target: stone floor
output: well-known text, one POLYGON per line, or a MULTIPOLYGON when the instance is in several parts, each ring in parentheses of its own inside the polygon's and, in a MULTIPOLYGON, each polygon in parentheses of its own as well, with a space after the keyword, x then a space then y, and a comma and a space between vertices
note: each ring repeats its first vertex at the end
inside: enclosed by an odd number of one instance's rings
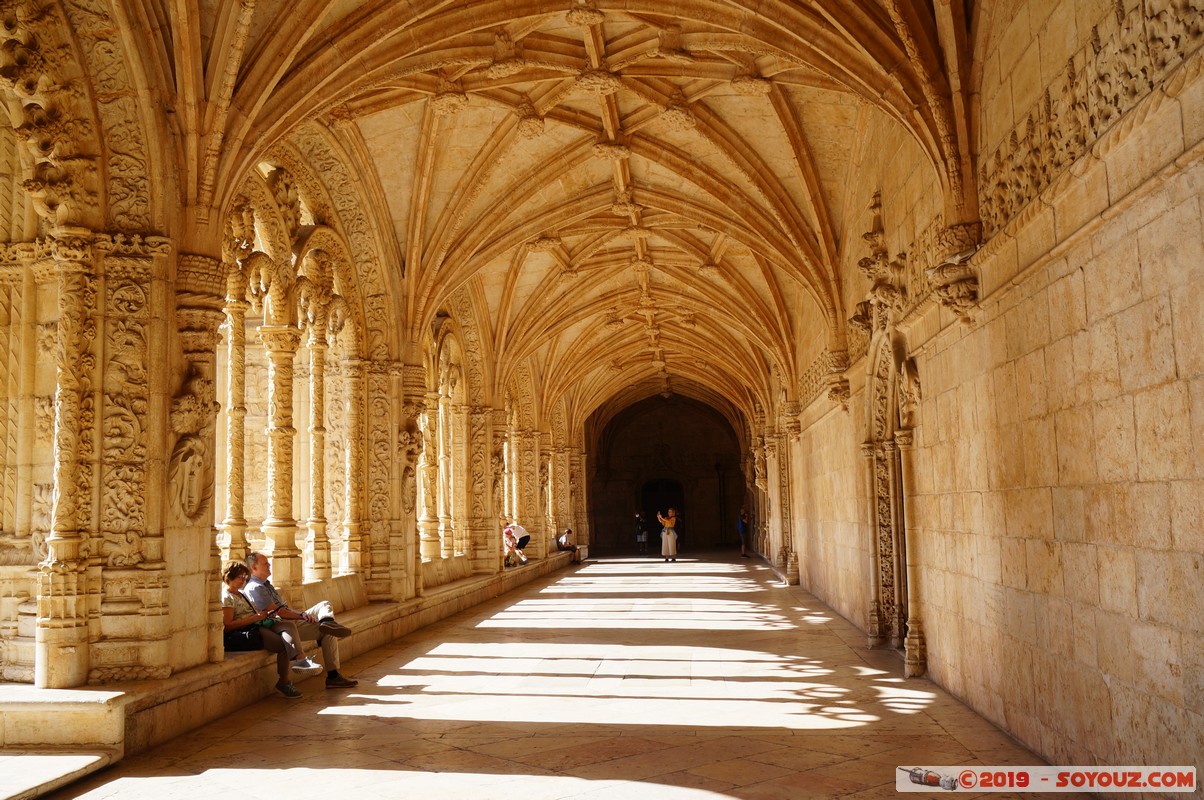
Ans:
POLYGON ((896 767, 976 764, 1041 765, 1039 759, 927 680, 902 680, 898 654, 865 650, 863 635, 804 590, 784 586, 763 562, 723 553, 665 563, 659 559, 620 558, 588 561, 399 640, 344 665, 361 683, 354 690, 326 691, 318 678, 301 684, 304 699, 269 698, 139 756, 134 756, 51 795, 56 798, 207 798, 245 790, 297 797, 424 798, 602 799, 895 797, 896 767))

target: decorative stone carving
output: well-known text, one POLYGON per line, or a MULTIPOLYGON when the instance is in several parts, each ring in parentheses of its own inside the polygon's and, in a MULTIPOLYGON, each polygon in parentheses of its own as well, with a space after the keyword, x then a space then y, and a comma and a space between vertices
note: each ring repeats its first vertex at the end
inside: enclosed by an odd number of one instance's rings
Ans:
POLYGON ((697 121, 683 92, 677 90, 661 113, 659 118, 664 126, 670 131, 680 132, 693 129, 697 125, 697 121))
POLYGON ((566 14, 565 20, 568 24, 583 27, 589 27, 602 24, 605 20, 605 16, 603 12, 597 9, 591 3, 584 3, 569 10, 566 14))
POLYGON ((433 112, 436 116, 445 117, 453 116, 468 105, 468 97, 458 83, 441 77, 438 80, 438 87, 436 92, 429 101, 433 112))
POLYGON ((613 161, 620 161, 630 158, 631 152, 629 146, 616 142, 598 141, 593 147, 593 154, 596 158, 613 161))
POLYGON ((769 94, 772 89, 772 82, 760 76, 751 74, 742 74, 736 76, 731 80, 730 85, 736 93, 745 96, 764 96, 769 94))
MULTIPOLYGON (((898 397, 900 426, 911 429, 915 424, 921 398, 921 387, 914 358, 909 358, 902 359, 898 371, 898 397)), ((900 438, 896 432, 896 441, 900 438)))
POLYGON ((1197 49, 1204 38, 1204 3, 1200 0, 1148 0, 1126 7, 1116 4, 1117 24, 1107 26, 1106 39, 1095 25, 1088 43, 1069 58, 1063 70, 997 146, 979 159, 980 210, 987 237, 993 236, 1078 159, 1088 152, 1116 121, 1136 105, 1178 65, 1186 55, 1197 49))
POLYGON ((515 111, 519 117, 518 129, 520 136, 526 139, 532 139, 537 138, 545 132, 545 121, 543 116, 539 115, 534 106, 529 100, 524 100, 515 111))
POLYGON ((560 237, 552 235, 545 235, 537 238, 527 243, 527 248, 529 252, 554 252, 558 250, 563 246, 563 242, 560 237))
POLYGON ((608 70, 604 67, 596 69, 592 68, 583 69, 579 74, 574 85, 574 89, 583 93, 590 93, 600 96, 605 96, 613 94, 620 90, 623 86, 621 78, 608 70))
POLYGON ((220 405, 216 402, 214 382, 200 373, 194 366, 186 378, 182 391, 173 399, 170 418, 172 429, 180 434, 173 449, 168 468, 169 497, 174 511, 182 518, 194 523, 198 522, 212 499, 214 480, 214 467, 212 449, 210 445, 211 433, 220 405))
MULTIPOLYGON (((20 119, 13 127, 33 159, 23 184, 40 216, 57 226, 99 223, 96 157, 101 151, 94 122, 75 74, 81 71, 74 62, 75 43, 59 38, 72 28, 61 18, 58 6, 44 6, 31 2, 11 2, 6 9, 3 36, 5 40, 0 50, 0 84, 10 101, 10 117, 20 119)), ((111 204, 122 198, 110 197, 111 204)))
POLYGON ((484 70, 485 74, 488 78, 495 79, 505 78, 521 72, 526 66, 523 56, 521 45, 513 41, 507 32, 503 30, 494 33, 494 55, 492 63, 484 70))
POLYGON ((848 412, 851 395, 850 385, 848 379, 841 375, 828 375, 825 380, 828 399, 839 404, 844 412, 848 412))
POLYGON ((382 272, 376 247, 374 228, 366 211, 369 206, 361 197, 362 183, 349 173, 345 161, 333 153, 329 139, 331 133, 312 126, 304 126, 292 136, 298 149, 306 154, 305 161, 322 183, 340 222, 339 228, 344 236, 356 267, 356 279, 349 287, 345 281, 342 291, 352 308, 363 307, 364 324, 354 326, 356 333, 365 339, 355 342, 355 354, 381 361, 388 357, 387 333, 391 327, 385 308, 382 272))

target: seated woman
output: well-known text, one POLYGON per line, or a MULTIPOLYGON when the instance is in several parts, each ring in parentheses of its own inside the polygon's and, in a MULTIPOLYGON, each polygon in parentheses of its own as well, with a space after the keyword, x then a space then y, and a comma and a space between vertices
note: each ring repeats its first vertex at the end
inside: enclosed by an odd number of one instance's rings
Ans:
POLYGON ((287 698, 294 699, 302 696, 290 679, 290 660, 292 670, 303 676, 318 674, 324 668, 304 655, 295 623, 274 617, 277 608, 257 612, 241 591, 250 576, 250 569, 241 561, 230 561, 225 564, 222 571, 223 586, 221 602, 222 606, 225 650, 233 652, 265 649, 276 654, 278 679, 276 689, 287 698))
POLYGON ((510 526, 504 530, 503 538, 504 544, 504 566, 509 567, 516 566, 527 563, 527 559, 522 549, 529 540, 529 536, 525 536, 522 540, 517 539, 513 530, 510 526))
POLYGON ((567 528, 557 539, 557 549, 561 551, 568 551, 573 552, 572 563, 580 563, 581 559, 579 551, 576 545, 572 543, 572 532, 571 528, 567 528))

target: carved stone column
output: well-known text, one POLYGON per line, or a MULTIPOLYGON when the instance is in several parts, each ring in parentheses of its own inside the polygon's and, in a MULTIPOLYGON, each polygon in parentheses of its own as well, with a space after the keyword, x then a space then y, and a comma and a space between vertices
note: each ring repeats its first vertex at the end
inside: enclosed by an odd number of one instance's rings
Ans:
POLYGON ((572 500, 572 516, 575 542, 582 544, 589 544, 591 540, 591 532, 584 495, 582 488, 586 482, 585 476, 586 454, 579 449, 573 447, 570 458, 570 488, 572 500))
MULTIPOLYGON (((543 527, 542 511, 539 507, 539 432, 530 430, 512 432, 511 437, 515 459, 514 489, 515 495, 515 516, 518 522, 526 527, 532 536, 532 544, 537 544, 543 527)), ((528 550, 528 557, 539 557, 541 553, 528 550)))
POLYGON ((339 558, 345 572, 354 574, 362 572, 364 565, 364 548, 362 528, 363 509, 362 495, 365 478, 364 444, 367 437, 363 422, 364 386, 364 363, 354 358, 344 362, 347 399, 346 416, 347 445, 345 449, 344 513, 345 519, 343 536, 339 544, 341 551, 339 558))
POLYGON ((299 588, 303 578, 300 552, 295 543, 297 525, 293 513, 293 455, 296 430, 293 426, 293 361, 301 336, 295 328, 282 325, 262 325, 259 330, 259 340, 265 350, 268 361, 268 424, 267 428, 268 470, 267 515, 262 526, 265 539, 264 552, 272 558, 273 583, 283 591, 299 588))
POLYGON ((897 430, 894 438, 900 454, 901 489, 906 543, 907 613, 907 631, 905 643, 905 677, 920 677, 926 673, 926 644, 922 621, 919 591, 919 564, 915 546, 914 521, 914 438, 912 430, 897 430))
POLYGON ((469 458, 471 434, 469 423, 469 406, 461 404, 452 404, 449 409, 451 425, 448 443, 451 455, 448 493, 449 493, 453 551, 454 555, 471 554, 470 543, 469 483, 468 476, 469 458))
MULTIPOLYGON (((222 309, 226 275, 219 260, 200 255, 182 254, 177 257, 176 282, 177 326, 182 356, 183 383, 171 402, 170 429, 177 436, 168 466, 169 507, 173 516, 169 533, 176 540, 176 554, 189 554, 178 558, 168 574, 172 580, 187 580, 202 572, 207 590, 204 598, 196 598, 196 604, 207 608, 205 625, 208 647, 204 660, 219 661, 224 657, 220 600, 220 573, 221 555, 213 526, 213 501, 215 478, 216 417, 220 407, 216 398, 217 349, 220 328, 225 316, 222 309)), ((176 650, 177 667, 190 666, 201 656, 176 650)), ((168 647, 176 631, 164 626, 162 645, 168 647)), ((165 580, 162 590, 165 611, 167 586, 165 580)))
POLYGON ((439 552, 440 558, 451 558, 454 554, 454 535, 452 521, 452 440, 451 436, 453 423, 450 397, 442 391, 437 396, 436 405, 437 433, 436 444, 438 456, 438 480, 436 497, 437 501, 439 552))
POLYGON ((307 343, 310 359, 310 458, 309 481, 310 511, 308 520, 305 553, 305 576, 307 580, 320 580, 331 577, 331 550, 327 532, 325 497, 326 480, 325 471, 325 362, 327 351, 326 330, 311 326, 307 343))
POLYGON ((494 483, 491 472, 491 464, 493 460, 493 408, 486 406, 474 406, 468 410, 469 472, 468 489, 469 519, 469 550, 472 560, 473 573, 491 573, 497 570, 498 535, 494 517, 491 512, 494 507, 493 489, 494 483))
POLYGON ((34 269, 57 278, 57 344, 55 348, 55 381, 53 439, 53 500, 50 529, 45 541, 47 552, 38 576, 34 684, 41 688, 64 688, 83 685, 87 680, 90 663, 89 628, 90 583, 88 559, 93 550, 90 510, 96 485, 93 470, 95 423, 94 392, 96 287, 92 271, 89 232, 74 232, 47 241, 34 269))
POLYGON ((891 439, 881 443, 881 461, 878 468, 885 471, 884 480, 880 478, 878 482, 879 530, 878 552, 879 556, 879 579, 882 584, 883 617, 889 628, 891 648, 903 648, 906 626, 906 577, 904 555, 896 544, 896 532, 902 531, 902 509, 897 501, 900 495, 898 488, 898 461, 895 441, 891 439))
POLYGON ((419 500, 418 519, 420 556, 422 560, 432 560, 440 556, 439 523, 437 495, 439 479, 438 444, 437 436, 439 405, 439 394, 429 391, 425 397, 425 403, 418 418, 422 441, 418 471, 419 487, 418 496, 419 500))
POLYGON ((360 537, 361 569, 371 599, 385 599, 390 591, 389 565, 392 555, 389 550, 391 507, 390 485, 395 449, 392 445, 397 408, 390 388, 394 372, 395 364, 382 360, 365 362, 365 380, 366 408, 370 410, 362 427, 362 441, 366 442, 366 464, 363 485, 369 487, 366 535, 360 537))
POLYGON ((493 410, 492 447, 490 463, 492 490, 492 515, 495 523, 487 535, 488 558, 493 565, 492 571, 501 571, 503 554, 500 542, 500 532, 508 519, 510 506, 509 493, 511 485, 508 467, 509 433, 505 408, 493 410))
POLYGON ((864 463, 866 507, 867 511, 866 524, 869 530, 868 575, 871 589, 866 623, 867 647, 878 647, 886 641, 879 589, 879 581, 877 576, 878 562, 878 537, 875 482, 876 458, 877 446, 872 442, 866 442, 861 445, 861 452, 864 463))
POLYGON ((570 485, 570 457, 568 448, 562 445, 558 445, 552 448, 550 460, 550 502, 553 512, 552 536, 558 536, 567 527, 572 526, 572 495, 570 485))
POLYGON ((777 445, 776 449, 778 465, 779 489, 778 511, 780 519, 782 540, 778 560, 785 580, 788 585, 796 585, 800 582, 797 553, 794 547, 792 516, 793 505, 792 501, 791 460, 790 435, 779 430, 776 435, 777 445))
POLYGON ((245 507, 244 503, 246 438, 246 341, 247 281, 245 273, 235 264, 228 264, 225 305, 227 362, 226 389, 226 515, 221 529, 228 539, 226 558, 243 559, 247 553, 245 507))

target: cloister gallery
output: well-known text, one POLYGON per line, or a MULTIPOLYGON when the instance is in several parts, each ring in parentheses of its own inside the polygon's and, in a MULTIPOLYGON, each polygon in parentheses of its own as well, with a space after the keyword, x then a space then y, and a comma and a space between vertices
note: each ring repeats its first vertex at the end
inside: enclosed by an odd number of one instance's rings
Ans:
POLYGON ((223 657, 218 564, 254 549, 271 555, 275 583, 287 594, 330 599, 365 622, 346 646, 359 653, 568 563, 553 538, 569 526, 595 556, 633 549, 632 514, 678 506, 689 541, 700 549, 733 546, 738 509, 749 509, 754 553, 859 627, 870 645, 899 651, 899 675, 927 676, 1046 759, 1064 763, 1196 763, 1204 747, 1204 60, 1204 0, 305 0, 7 0, 1 4, 0 88, 8 118, 0 140, 0 660, 4 747, 104 743, 134 753, 271 691, 262 665, 244 669, 223 657), (500 530, 516 519, 533 535, 523 571, 503 568, 500 530))

